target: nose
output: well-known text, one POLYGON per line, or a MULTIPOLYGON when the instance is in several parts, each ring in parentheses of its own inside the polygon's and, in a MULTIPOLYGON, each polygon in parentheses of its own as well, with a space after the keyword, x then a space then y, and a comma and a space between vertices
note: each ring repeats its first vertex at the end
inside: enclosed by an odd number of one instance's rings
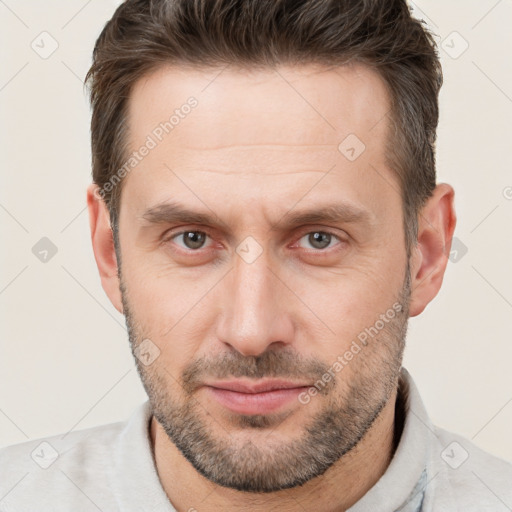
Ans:
POLYGON ((225 277, 222 289, 222 298, 221 317, 218 323, 217 332, 217 339, 233 348, 245 356, 256 356, 262 354, 272 345, 289 345, 293 337, 293 324, 291 316, 291 293, 279 278, 278 274, 274 268, 269 267, 269 262, 264 251, 255 261, 248 263, 241 257, 235 255, 233 268, 225 277))

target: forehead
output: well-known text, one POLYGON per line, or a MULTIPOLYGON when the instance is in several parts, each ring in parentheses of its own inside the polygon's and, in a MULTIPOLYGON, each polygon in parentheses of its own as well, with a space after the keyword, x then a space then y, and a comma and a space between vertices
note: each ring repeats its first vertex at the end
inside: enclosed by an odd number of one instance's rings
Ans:
POLYGON ((136 208, 147 208, 149 203, 158 204, 181 191, 196 202, 202 195, 221 204, 236 190, 236 195, 247 203, 272 207, 286 196, 287 207, 301 198, 307 190, 309 199, 350 193, 354 203, 372 203, 372 196, 386 197, 382 190, 382 174, 389 181, 395 177, 385 167, 385 145, 388 127, 387 118, 390 102, 385 84, 377 73, 366 66, 356 65, 328 68, 314 65, 245 70, 233 68, 199 69, 176 66, 164 66, 139 80, 132 89, 128 107, 129 151, 137 151, 151 139, 151 148, 126 177, 124 187, 137 194, 128 193, 136 208))
POLYGON ((389 110, 389 100, 385 83, 375 71, 359 63, 340 67, 326 68, 318 65, 288 66, 273 69, 201 68, 163 66, 136 82, 130 95, 129 108, 130 126, 135 136, 150 133, 156 124, 166 120, 192 96, 199 101, 191 122, 184 123, 172 134, 189 148, 216 147, 217 143, 229 141, 233 144, 293 142, 300 144, 311 142, 331 144, 352 131, 359 130, 361 136, 375 126, 389 110))

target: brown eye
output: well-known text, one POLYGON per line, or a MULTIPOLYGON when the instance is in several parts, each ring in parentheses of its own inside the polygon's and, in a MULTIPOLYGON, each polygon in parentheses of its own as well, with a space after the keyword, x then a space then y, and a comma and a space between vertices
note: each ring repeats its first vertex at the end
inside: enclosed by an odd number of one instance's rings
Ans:
POLYGON ((206 233, 199 231, 183 231, 185 232, 178 233, 171 237, 171 239, 178 239, 182 236, 183 242, 182 247, 192 250, 196 250, 202 248, 208 235, 206 233))

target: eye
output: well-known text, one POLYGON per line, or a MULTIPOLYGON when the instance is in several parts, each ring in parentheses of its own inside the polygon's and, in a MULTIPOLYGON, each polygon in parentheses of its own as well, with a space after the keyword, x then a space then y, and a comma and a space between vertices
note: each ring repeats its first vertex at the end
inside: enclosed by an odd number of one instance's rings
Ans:
POLYGON ((182 239, 184 245, 178 244, 179 246, 185 249, 194 251, 203 248, 206 239, 209 238, 207 234, 201 231, 184 231, 171 235, 173 236, 168 237, 166 241, 182 239))
POLYGON ((304 240, 315 250, 323 250, 332 247, 331 242, 336 240, 341 242, 341 239, 337 236, 331 233, 323 231, 313 231, 302 236, 299 241, 304 240))

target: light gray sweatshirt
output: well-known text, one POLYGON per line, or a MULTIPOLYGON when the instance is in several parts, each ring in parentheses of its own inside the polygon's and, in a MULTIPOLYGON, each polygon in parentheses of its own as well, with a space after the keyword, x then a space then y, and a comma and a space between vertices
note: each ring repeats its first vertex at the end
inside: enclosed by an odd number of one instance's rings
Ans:
MULTIPOLYGON (((176 512, 161 486, 153 458, 149 429, 151 416, 150 405, 148 401, 139 406, 127 421, 71 432, 64 436, 57 436, 20 443, 0 450, 0 512, 176 512)), ((402 368, 399 393, 405 416, 402 434, 397 448, 390 464, 380 480, 347 512, 510 512, 512 508, 512 464, 485 452, 463 437, 432 425, 416 386, 407 370, 402 368)), ((208 511, 208 503, 191 503, 189 510, 208 511)))

